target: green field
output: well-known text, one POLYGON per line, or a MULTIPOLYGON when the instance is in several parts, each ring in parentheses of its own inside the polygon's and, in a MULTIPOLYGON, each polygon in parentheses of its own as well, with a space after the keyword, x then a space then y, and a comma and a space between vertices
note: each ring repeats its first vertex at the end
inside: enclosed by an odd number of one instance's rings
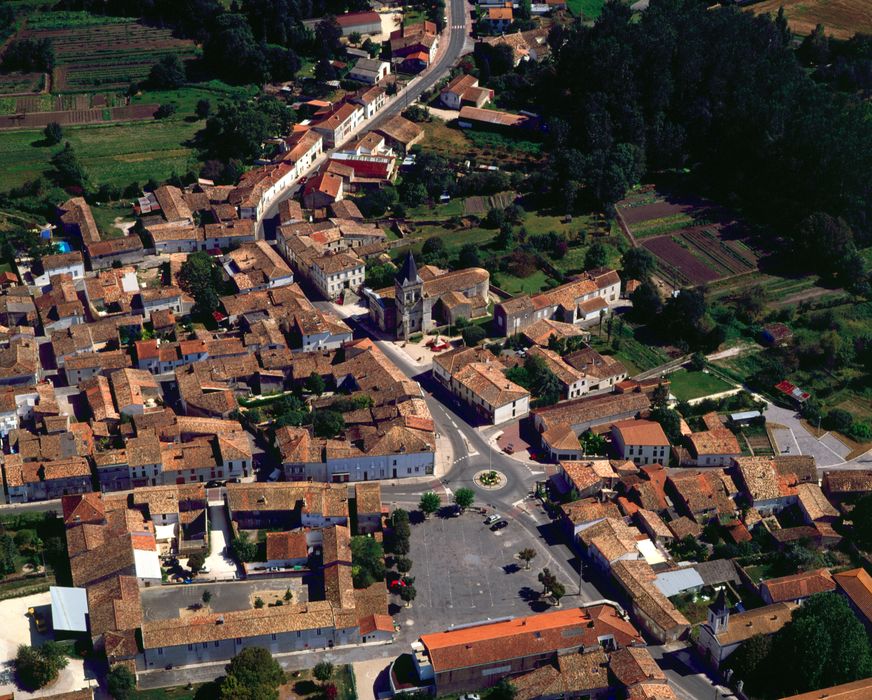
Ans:
POLYGON ((547 277, 546 273, 540 270, 537 270, 527 277, 522 279, 503 272, 496 273, 496 286, 513 295, 528 294, 536 294, 544 288, 547 277))
POLYGON ((567 0, 567 6, 570 12, 576 16, 582 15, 585 20, 596 19, 601 13, 602 9, 605 4, 605 0, 567 0))
MULTIPOLYGON (((185 145, 201 127, 201 123, 190 123, 180 119, 160 121, 147 121, 108 125, 93 125, 65 128, 63 138, 71 143, 94 185, 111 184, 123 187, 135 181, 143 183, 151 178, 162 182, 174 173, 181 174, 198 164, 196 154, 191 146, 185 145)), ((37 130, 0 131, 0 169, 3 173, 3 188, 9 188, 48 174, 51 170, 50 159, 59 148, 42 146, 42 132, 37 130)))
POLYGON ((681 369, 668 375, 670 383, 670 391, 678 400, 683 401, 694 399, 730 390, 732 386, 719 378, 708 373, 681 369))

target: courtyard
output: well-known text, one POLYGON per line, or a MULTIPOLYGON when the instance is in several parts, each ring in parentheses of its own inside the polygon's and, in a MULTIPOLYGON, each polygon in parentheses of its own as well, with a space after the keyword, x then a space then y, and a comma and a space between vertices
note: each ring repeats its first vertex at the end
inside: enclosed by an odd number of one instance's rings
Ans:
POLYGON ((144 619, 148 621, 173 619, 193 614, 197 605, 203 606, 203 594, 207 589, 211 595, 207 608, 213 612, 219 613, 252 609, 255 598, 259 597, 268 605, 280 599, 284 602, 284 596, 289 588, 292 594, 290 603, 295 604, 308 602, 308 588, 300 577, 286 577, 255 581, 240 581, 221 583, 196 583, 181 585, 153 587, 140 589, 144 619))

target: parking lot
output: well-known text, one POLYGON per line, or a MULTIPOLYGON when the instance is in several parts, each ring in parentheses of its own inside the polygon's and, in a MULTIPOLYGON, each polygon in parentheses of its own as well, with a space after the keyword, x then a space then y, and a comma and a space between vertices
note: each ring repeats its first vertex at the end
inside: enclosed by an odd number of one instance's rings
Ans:
POLYGON ((549 565, 547 549, 540 540, 516 521, 511 520, 506 528, 494 533, 484 522, 484 517, 468 511, 460 517, 446 518, 434 517, 412 526, 410 557, 417 595, 410 613, 421 628, 442 629, 452 625, 512 615, 527 614, 542 605, 536 601, 536 593, 542 589, 537 577, 542 568, 549 565), (517 552, 529 546, 538 552, 528 572, 516 557, 517 552))
POLYGON ((293 592, 292 603, 300 603, 308 601, 308 588, 299 577, 288 577, 257 581, 240 581, 221 583, 199 583, 154 587, 141 589, 141 596, 144 619, 149 620, 173 619, 181 616, 180 611, 185 611, 195 604, 202 604, 203 591, 208 589, 212 595, 208 607, 214 612, 226 612, 251 609, 253 596, 258 595, 268 604, 285 593, 289 586, 293 592))

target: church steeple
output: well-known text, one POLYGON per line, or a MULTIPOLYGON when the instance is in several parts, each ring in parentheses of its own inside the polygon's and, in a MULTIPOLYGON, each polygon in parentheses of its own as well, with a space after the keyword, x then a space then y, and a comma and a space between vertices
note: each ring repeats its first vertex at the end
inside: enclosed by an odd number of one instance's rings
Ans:
POLYGON ((719 634, 727 629, 730 615, 729 606, 727 602, 724 588, 721 588, 715 602, 708 607, 707 621, 709 626, 715 635, 719 634))
POLYGON ((410 251, 396 277, 396 282, 399 286, 404 287, 409 285, 422 284, 422 280, 418 274, 417 267, 412 252, 410 251))

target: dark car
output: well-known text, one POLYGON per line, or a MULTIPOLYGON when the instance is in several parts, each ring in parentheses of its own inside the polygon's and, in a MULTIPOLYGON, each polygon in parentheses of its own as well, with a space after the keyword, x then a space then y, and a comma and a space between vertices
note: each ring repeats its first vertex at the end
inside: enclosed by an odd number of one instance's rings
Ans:
POLYGON ((232 483, 236 484, 241 483, 241 479, 237 477, 233 477, 228 479, 226 483, 232 483))
POLYGON ((206 483, 206 487, 209 488, 214 488, 221 487, 225 485, 225 482, 217 480, 211 480, 207 482, 206 483))
POLYGON ((505 520, 499 520, 490 527, 491 531, 497 531, 502 529, 508 526, 508 522, 505 520))

